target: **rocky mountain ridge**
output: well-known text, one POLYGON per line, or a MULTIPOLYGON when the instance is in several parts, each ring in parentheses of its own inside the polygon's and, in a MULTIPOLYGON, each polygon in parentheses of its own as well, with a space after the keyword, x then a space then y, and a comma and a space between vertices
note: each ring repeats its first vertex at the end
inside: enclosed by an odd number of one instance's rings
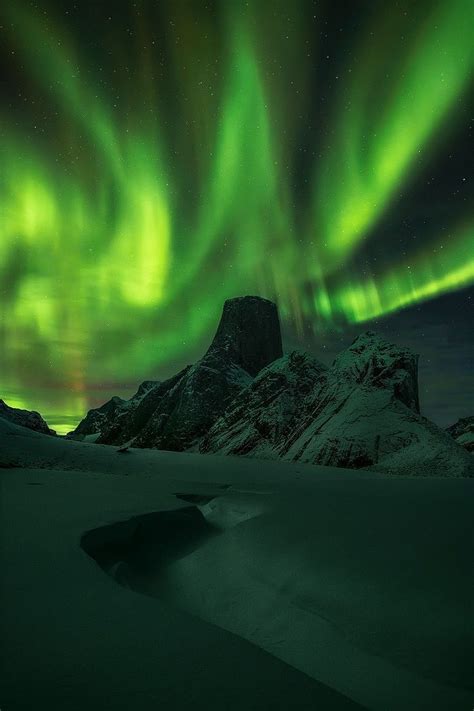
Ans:
POLYGON ((351 468, 376 468, 383 471, 401 474, 419 473, 427 474, 448 472, 453 475, 461 476, 472 470, 472 462, 447 434, 419 414, 417 374, 417 357, 408 350, 390 344, 371 331, 358 337, 349 348, 337 357, 330 369, 295 352, 268 366, 230 406, 209 431, 200 446, 200 452, 253 456, 351 468), (303 394, 300 386, 304 382, 303 394))
POLYGON ((13 423, 44 434, 55 436, 56 434, 55 430, 50 429, 46 422, 38 412, 15 408, 9 406, 0 398, 0 417, 13 423))
POLYGON ((148 391, 160 384, 159 381, 150 381, 148 380, 141 383, 137 391, 132 397, 127 400, 114 396, 100 407, 89 410, 86 416, 79 424, 74 431, 66 436, 71 439, 80 440, 86 439, 94 442, 99 436, 101 432, 109 427, 125 414, 130 415, 133 410, 137 407, 148 391))
POLYGON ((460 418, 457 422, 446 429, 446 431, 457 443, 465 448, 469 452, 474 453, 474 416, 460 418))
POLYGON ((121 445, 133 439, 133 446, 183 451, 197 448, 201 439, 242 389, 246 387, 263 367, 282 356, 282 347, 279 321, 276 305, 270 301, 256 297, 249 296, 225 301, 222 317, 215 336, 208 350, 201 360, 185 368, 176 375, 148 390, 136 405, 125 410, 122 404, 119 415, 107 416, 100 421, 96 413, 88 413, 89 425, 81 423, 75 432, 81 428, 85 434, 98 433, 97 442, 121 445))
POLYGON ((295 351, 283 357, 279 320, 275 304, 259 297, 241 297, 226 302, 216 336, 202 359, 164 382, 151 386, 135 404, 128 405, 112 400, 81 423, 76 431, 95 429, 98 442, 119 445, 128 443, 132 446, 278 459, 353 468, 374 468, 391 473, 464 476, 473 473, 473 458, 446 433, 420 414, 418 390, 418 357, 408 349, 394 345, 370 330, 362 334, 327 367, 309 354, 295 351))

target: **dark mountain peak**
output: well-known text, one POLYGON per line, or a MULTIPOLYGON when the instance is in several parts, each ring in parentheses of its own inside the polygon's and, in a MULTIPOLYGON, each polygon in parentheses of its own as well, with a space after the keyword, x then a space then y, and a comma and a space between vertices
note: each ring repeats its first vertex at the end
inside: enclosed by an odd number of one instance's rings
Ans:
POLYGON ((347 350, 354 352, 362 352, 366 350, 381 349, 385 348, 389 346, 392 348, 398 348, 389 342, 380 334, 372 330, 367 330, 356 336, 347 350))
POLYGON ((446 428, 446 431, 453 436, 456 437, 465 432, 472 431, 474 430, 474 416, 469 416, 458 419, 453 425, 446 428))
POLYGON ((321 375, 327 371, 327 366, 308 353, 298 349, 292 351, 273 362, 260 371, 253 381, 252 387, 258 387, 262 381, 274 381, 280 379, 288 385, 292 384, 297 381, 312 383, 318 379, 321 375))
MULTIPOLYGON (((112 397, 109 402, 105 404, 110 406, 113 405, 120 405, 124 403, 125 401, 124 399, 118 396, 112 396, 112 397)), ((105 406, 105 405, 103 406, 104 408, 105 406)))
POLYGON ((455 423, 447 428, 446 427, 446 432, 451 435, 455 441, 470 452, 474 453, 474 416, 469 416, 467 417, 461 418, 455 423))
POLYGON ((91 409, 87 412, 86 417, 82 420, 73 432, 68 433, 68 437, 82 437, 95 434, 100 433, 105 423, 112 420, 120 414, 126 405, 127 401, 117 396, 113 396, 109 400, 99 407, 91 409))
POLYGON ((133 440, 134 446, 181 450, 195 446, 237 394, 251 382, 252 378, 266 366, 282 356, 281 333, 276 305, 268 300, 252 296, 246 296, 226 301, 217 331, 211 345, 203 358, 174 377, 148 390, 135 407, 118 418, 107 428, 102 429, 101 442, 119 444, 133 440))
POLYGON ((79 424, 74 431, 67 435, 73 438, 95 435, 100 435, 125 414, 133 412, 144 398, 154 388, 160 384, 159 381, 144 381, 140 385, 137 391, 130 399, 126 400, 118 396, 113 396, 105 403, 99 407, 89 410, 86 416, 79 424))
POLYGON ((283 355, 280 325, 276 304, 266 299, 255 296, 245 296, 227 300, 224 304, 222 315, 216 334, 210 347, 205 355, 205 359, 227 360, 232 362, 240 367, 252 376, 256 375, 260 370, 283 355))
POLYGON ((357 337, 350 346, 335 359, 332 369, 337 376, 355 381, 359 384, 365 384, 377 387, 390 388, 397 399, 415 412, 419 412, 418 379, 418 355, 413 353, 409 348, 397 346, 373 331, 366 331, 357 337))
POLYGON ((270 456, 289 435, 298 422, 304 401, 327 371, 326 367, 311 355, 300 351, 296 350, 276 360, 260 371, 253 381, 239 394, 205 436, 200 446, 200 452, 218 451, 228 454, 242 454, 265 457, 270 456))
MULTIPOLYGON (((211 346, 202 359, 162 383, 146 382, 141 385, 136 396, 127 401, 115 397, 99 410, 91 411, 77 429, 99 434, 93 442, 180 451, 196 451, 308 462, 331 466, 358 468, 374 466, 383 472, 456 476, 471 475, 473 458, 444 432, 418 414, 417 356, 408 349, 392 344, 373 331, 363 333, 337 358, 329 369, 306 352, 295 351, 283 356, 277 307, 271 302, 254 295, 225 301, 221 319, 211 346)), ((461 430, 462 444, 472 437, 470 420, 450 429, 461 430)))
POLYGON ((38 412, 14 408, 7 405, 4 400, 0 399, 0 417, 1 417, 13 423, 44 434, 56 435, 55 431, 49 428, 46 422, 38 412))
POLYGON ((160 381, 145 380, 141 383, 138 388, 136 392, 130 399, 130 400, 134 401, 142 398, 152 389, 157 386, 160 385, 160 381))

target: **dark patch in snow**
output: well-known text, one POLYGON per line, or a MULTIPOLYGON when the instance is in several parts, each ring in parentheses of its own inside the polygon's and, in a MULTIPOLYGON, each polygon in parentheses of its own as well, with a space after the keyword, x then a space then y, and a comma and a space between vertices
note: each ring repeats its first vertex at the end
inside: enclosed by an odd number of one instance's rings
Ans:
POLYGON ((195 505, 181 509, 151 513, 135 517, 124 521, 94 529, 81 536, 81 546, 85 553, 95 560, 101 568, 120 583, 130 587, 125 571, 128 571, 130 578, 140 578, 150 571, 165 565, 190 553, 211 536, 217 533, 218 529, 207 521, 199 509, 195 505), (114 575, 118 569, 120 563, 120 580, 114 575))

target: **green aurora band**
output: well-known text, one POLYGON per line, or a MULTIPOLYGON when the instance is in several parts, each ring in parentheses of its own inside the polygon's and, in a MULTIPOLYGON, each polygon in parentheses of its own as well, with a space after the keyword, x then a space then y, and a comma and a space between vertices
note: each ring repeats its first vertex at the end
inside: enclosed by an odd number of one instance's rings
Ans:
POLYGON ((449 239, 434 235, 431 245, 394 266, 364 278, 354 274, 353 257, 358 248, 373 239, 375 228, 404 184, 416 177, 419 155, 439 151, 457 102, 466 92, 474 63, 471 0, 433 3, 432 12, 415 27, 401 56, 390 44, 390 14, 386 31, 368 35, 358 49, 357 69, 342 71, 331 144, 314 166, 309 204, 296 208, 289 177, 295 167, 292 152, 296 127, 292 114, 309 112, 305 89, 308 71, 307 48, 313 41, 298 12, 278 1, 276 13, 266 16, 258 2, 235 11, 223 0, 219 13, 225 48, 197 33, 190 4, 170 3, 169 51, 177 53, 185 37, 188 61, 172 63, 173 80, 182 88, 173 111, 167 107, 163 81, 157 79, 153 48, 142 16, 135 16, 138 68, 132 72, 116 38, 110 40, 121 78, 118 84, 100 82, 101 68, 91 69, 67 31, 16 4, 8 9, 9 40, 31 85, 56 111, 44 134, 18 127, 15 117, 1 111, 0 235, 2 395, 11 406, 37 408, 60 433, 69 430, 90 406, 94 388, 134 383, 202 348, 212 333, 224 298, 251 292, 277 299, 284 319, 297 325, 310 318, 320 327, 346 322, 362 322, 474 282, 474 228, 467 218, 453 225, 449 239), (285 71, 279 77, 258 41, 263 22, 275 55, 285 56, 285 71), (371 93, 380 83, 382 71, 388 73, 375 108, 371 93), (292 33, 286 38, 278 19, 284 15, 291 23, 292 33), (302 77, 288 107, 288 92, 298 71, 302 77), (217 60, 223 79, 214 79, 217 60))
POLYGON ((396 50, 390 46, 390 37, 397 33, 390 15, 385 29, 377 27, 377 41, 364 42, 366 55, 356 71, 351 72, 351 81, 340 94, 342 103, 346 104, 346 111, 341 106, 334 120, 339 129, 333 147, 324 158, 323 165, 318 167, 325 179, 318 181, 314 221, 324 242, 324 261, 329 265, 339 265, 365 236, 384 211, 396 192, 414 169, 420 152, 434 139, 443 122, 456 105, 456 100, 471 80, 474 55, 474 29, 469 17, 474 21, 472 2, 461 0, 453 3, 440 3, 419 28, 405 54, 397 63, 396 72, 389 62, 385 63, 380 59, 396 50), (369 91, 377 89, 376 97, 369 91))

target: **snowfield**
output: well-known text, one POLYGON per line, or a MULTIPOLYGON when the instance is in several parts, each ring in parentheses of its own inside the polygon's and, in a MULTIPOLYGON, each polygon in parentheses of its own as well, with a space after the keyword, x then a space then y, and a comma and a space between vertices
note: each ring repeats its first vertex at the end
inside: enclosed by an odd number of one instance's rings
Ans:
POLYGON ((0 695, 1 711, 44 709, 55 711, 219 709, 262 711, 281 709, 463 710, 473 708, 473 554, 472 479, 411 477, 291 463, 135 449, 121 455, 112 447, 49 437, 0 420, 1 590, 2 629, 0 695))

